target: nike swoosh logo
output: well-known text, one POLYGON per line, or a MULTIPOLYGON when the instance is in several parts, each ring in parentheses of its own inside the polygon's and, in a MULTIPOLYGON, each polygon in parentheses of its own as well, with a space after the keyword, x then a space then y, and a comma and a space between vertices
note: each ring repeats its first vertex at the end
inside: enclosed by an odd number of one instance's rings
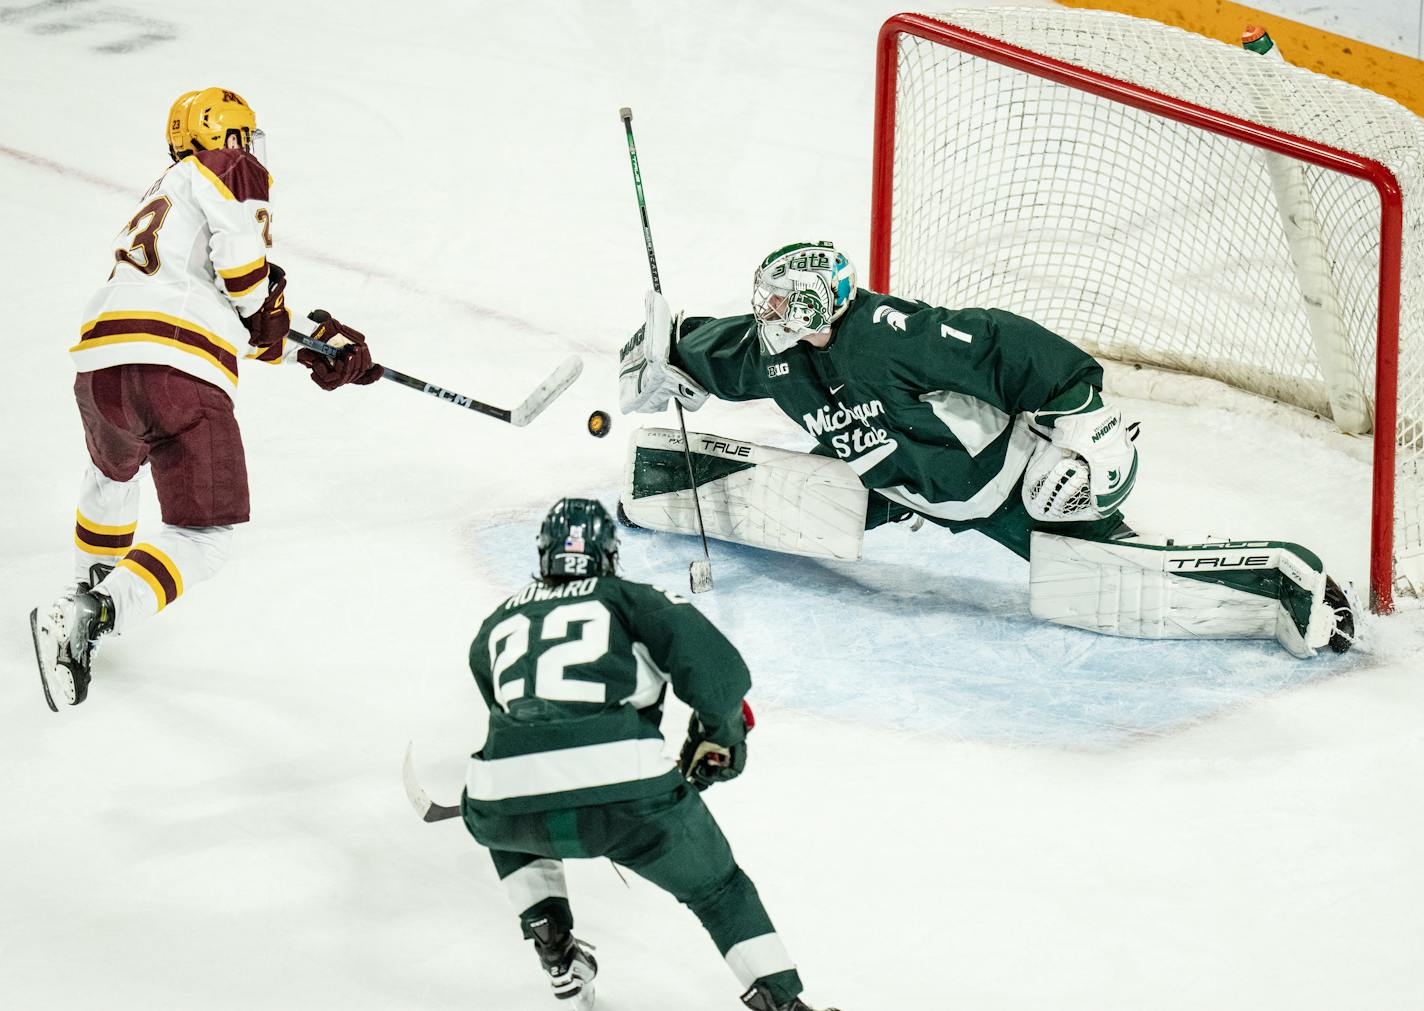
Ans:
POLYGON ((837 394, 844 388, 845 384, 840 384, 842 385, 830 388, 830 392, 833 396, 837 394))

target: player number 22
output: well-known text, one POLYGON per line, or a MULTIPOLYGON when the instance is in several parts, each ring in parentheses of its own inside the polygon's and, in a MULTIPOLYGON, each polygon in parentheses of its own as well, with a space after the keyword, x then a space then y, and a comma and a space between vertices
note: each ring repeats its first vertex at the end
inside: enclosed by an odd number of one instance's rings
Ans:
MULTIPOLYGON (((577 625, 578 637, 541 650, 535 668, 533 695, 551 701, 602 703, 606 700, 606 685, 595 682, 572 680, 565 677, 566 668, 596 661, 609 650, 610 615, 605 606, 596 600, 559 606, 543 617, 539 638, 545 641, 562 639, 577 625)), ((513 700, 525 697, 528 678, 515 678, 506 683, 501 682, 502 675, 528 653, 533 622, 525 614, 517 613, 494 627, 489 638, 491 674, 495 698, 507 712, 513 700)))

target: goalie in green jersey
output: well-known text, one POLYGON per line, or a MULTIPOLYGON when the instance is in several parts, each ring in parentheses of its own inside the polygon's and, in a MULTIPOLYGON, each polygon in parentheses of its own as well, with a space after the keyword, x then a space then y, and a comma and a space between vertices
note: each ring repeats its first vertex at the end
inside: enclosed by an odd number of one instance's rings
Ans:
POLYGON ((744 988, 742 1002, 754 1011, 815 1011, 800 1001, 801 980, 750 880, 737 865, 726 840, 698 791, 741 774, 746 762, 746 735, 753 722, 744 697, 751 683, 746 665, 733 645, 687 600, 616 575, 617 529, 611 517, 595 499, 562 499, 545 517, 538 536, 540 577, 508 598, 484 621, 470 649, 469 665, 491 715, 486 743, 472 758, 461 804, 465 824, 474 838, 489 848, 498 874, 539 956, 556 995, 578 1011, 591 1008, 597 965, 589 945, 575 937, 562 860, 604 856, 669 892, 698 916, 744 988), (694 710, 678 763, 665 758, 659 723, 668 687, 694 710))
MULTIPOLYGON (((1136 538, 1120 512, 1137 479, 1136 427, 1102 399, 1103 369, 1093 357, 1035 322, 997 308, 946 308, 860 289, 848 258, 828 242, 785 245, 764 258, 754 274, 751 313, 723 318, 674 316, 660 294, 649 292, 643 325, 620 353, 620 405, 624 413, 661 411, 674 398, 691 411, 712 397, 730 401, 771 400, 818 443, 810 454, 791 453, 702 433, 691 435, 707 535, 775 550, 834 558, 857 558, 864 530, 918 517, 954 531, 978 531, 1031 561, 1030 602, 1035 616, 1092 630, 1143 637, 1274 637, 1299 657, 1327 644, 1347 649, 1354 626, 1350 604, 1314 554, 1299 546, 1271 540, 1202 545, 1149 544, 1136 538)), ((636 433, 620 505, 630 523, 663 531, 697 532, 679 434, 655 428, 636 433)))

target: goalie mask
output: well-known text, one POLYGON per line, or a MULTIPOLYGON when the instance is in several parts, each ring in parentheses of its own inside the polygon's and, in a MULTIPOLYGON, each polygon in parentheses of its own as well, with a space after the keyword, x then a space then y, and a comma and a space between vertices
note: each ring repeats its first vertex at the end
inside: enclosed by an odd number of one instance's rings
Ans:
POLYGON ((618 548, 616 524, 598 500, 582 498, 565 498, 552 507, 543 520, 537 539, 541 576, 548 578, 581 578, 614 574, 618 548))
POLYGON ((844 312, 856 294, 855 270, 846 257, 829 242, 790 244, 770 253, 755 271, 752 307, 759 338, 768 355, 781 354, 804 338, 827 331, 844 312))

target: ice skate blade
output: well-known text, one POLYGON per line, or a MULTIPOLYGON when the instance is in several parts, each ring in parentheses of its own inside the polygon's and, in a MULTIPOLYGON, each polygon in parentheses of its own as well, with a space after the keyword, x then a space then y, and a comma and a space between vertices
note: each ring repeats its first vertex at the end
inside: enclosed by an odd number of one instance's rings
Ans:
MULTIPOLYGON (((46 703, 53 713, 59 710, 50 686, 52 679, 58 676, 58 647, 52 637, 48 628, 41 630, 37 608, 31 611, 30 620, 37 664, 46 703)), ((73 689, 71 680, 68 696, 72 699, 73 689)))

